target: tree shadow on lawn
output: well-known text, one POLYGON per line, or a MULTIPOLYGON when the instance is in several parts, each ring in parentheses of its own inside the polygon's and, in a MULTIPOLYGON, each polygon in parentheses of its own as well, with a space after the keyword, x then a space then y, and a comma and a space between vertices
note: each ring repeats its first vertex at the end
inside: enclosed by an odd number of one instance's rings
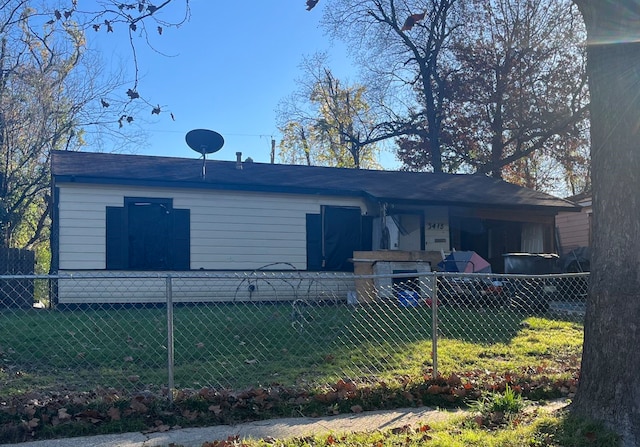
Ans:
MULTIPOLYGON (((371 381, 406 375, 419 376, 432 367, 432 309, 427 305, 403 306, 395 301, 352 306, 345 303, 321 304, 303 309, 301 318, 290 303, 246 303, 182 306, 175 309, 174 320, 175 382, 177 386, 190 388, 207 386, 236 389, 274 384, 310 387, 333 383, 342 378, 371 381)), ((22 374, 15 374, 4 384, 16 389, 29 377, 29 388, 37 389, 39 381, 47 388, 56 383, 90 389, 99 384, 137 391, 146 385, 166 386, 168 370, 166 316, 162 309, 84 309, 76 311, 15 314, 7 319, 3 336, 4 362, 22 374), (87 379, 92 377, 96 381, 92 385, 87 379)), ((474 365, 481 364, 482 356, 509 356, 514 345, 531 358, 541 356, 539 360, 569 346, 578 351, 581 340, 581 324, 536 318, 504 308, 472 309, 441 306, 438 310, 439 355, 443 367, 447 365, 447 358, 460 358, 457 353, 447 353, 453 346, 450 340, 462 343, 461 350, 473 351, 474 365)), ((459 373, 467 360, 462 359, 460 364, 452 365, 459 373)))

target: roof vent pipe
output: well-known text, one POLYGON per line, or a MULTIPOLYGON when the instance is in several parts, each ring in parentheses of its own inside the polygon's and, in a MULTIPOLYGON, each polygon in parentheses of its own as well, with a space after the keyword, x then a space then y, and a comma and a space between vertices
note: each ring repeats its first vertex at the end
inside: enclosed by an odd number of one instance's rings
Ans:
POLYGON ((237 156, 236 163, 236 169, 243 169, 242 160, 242 152, 236 152, 236 158, 237 156))

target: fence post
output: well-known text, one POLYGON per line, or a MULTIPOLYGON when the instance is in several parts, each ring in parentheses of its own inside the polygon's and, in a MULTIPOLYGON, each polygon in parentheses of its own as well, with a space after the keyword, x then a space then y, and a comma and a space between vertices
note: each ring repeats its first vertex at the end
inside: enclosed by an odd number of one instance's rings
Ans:
POLYGON ((173 315, 172 279, 171 275, 167 275, 166 280, 166 284, 167 328, 167 356, 168 378, 168 395, 169 403, 173 405, 174 379, 174 338, 173 315))
POLYGON ((432 286, 431 306, 432 312, 432 362, 433 366, 432 371, 432 378, 435 380, 438 376, 438 357, 437 353, 438 345, 437 341, 438 337, 438 276, 436 272, 433 273, 432 286))

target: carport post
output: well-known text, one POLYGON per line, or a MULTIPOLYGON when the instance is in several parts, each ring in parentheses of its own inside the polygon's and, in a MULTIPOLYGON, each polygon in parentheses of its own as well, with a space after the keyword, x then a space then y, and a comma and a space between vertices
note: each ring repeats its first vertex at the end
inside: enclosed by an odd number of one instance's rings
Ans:
POLYGON ((168 395, 169 403, 173 405, 174 379, 174 339, 173 316, 172 276, 167 274, 166 282, 167 331, 167 356, 168 378, 168 395))
POLYGON ((438 358, 437 354, 438 324, 438 276, 434 271, 432 279, 432 294, 431 298, 432 320, 432 366, 433 364, 432 373, 432 378, 435 380, 438 376, 438 358))

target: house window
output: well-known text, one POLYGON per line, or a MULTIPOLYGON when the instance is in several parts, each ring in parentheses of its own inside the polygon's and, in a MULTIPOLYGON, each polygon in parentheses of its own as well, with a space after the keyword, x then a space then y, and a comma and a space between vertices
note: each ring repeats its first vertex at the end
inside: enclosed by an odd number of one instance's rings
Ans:
POLYGON ((106 207, 106 269, 115 270, 188 270, 190 266, 190 213, 188 209, 173 209, 172 199, 144 198, 125 198, 124 207, 106 207))
POLYGON ((545 226, 541 224, 524 223, 522 226, 521 241, 521 248, 523 252, 532 253, 544 253, 544 240, 545 226))
POLYGON ((362 216, 359 207, 343 207, 323 206, 321 214, 307 214, 306 219, 307 249, 307 270, 314 271, 324 270, 329 271, 353 271, 353 264, 350 260, 353 256, 353 252, 359 250, 371 250, 372 240, 372 219, 368 216, 362 216))

